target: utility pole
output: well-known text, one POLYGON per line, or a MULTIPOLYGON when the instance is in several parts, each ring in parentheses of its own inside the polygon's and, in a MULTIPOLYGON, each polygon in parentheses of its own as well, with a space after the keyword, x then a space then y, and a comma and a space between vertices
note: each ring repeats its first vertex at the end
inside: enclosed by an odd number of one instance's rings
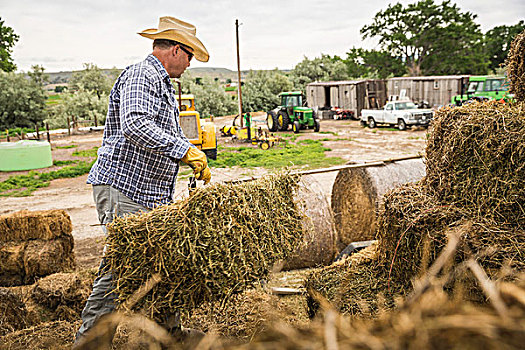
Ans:
POLYGON ((237 55, 238 77, 238 88, 237 92, 238 96, 238 100, 239 106, 238 106, 240 122, 241 127, 243 127, 242 108, 242 100, 241 79, 240 61, 239 44, 239 22, 237 18, 235 23, 236 27, 236 39, 237 55))

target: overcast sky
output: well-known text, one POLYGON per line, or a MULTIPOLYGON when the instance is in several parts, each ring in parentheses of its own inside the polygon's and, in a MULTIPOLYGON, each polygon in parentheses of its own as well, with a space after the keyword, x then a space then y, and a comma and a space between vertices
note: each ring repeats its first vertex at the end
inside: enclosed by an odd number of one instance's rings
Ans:
MULTIPOLYGON (((210 60, 207 64, 193 61, 191 67, 222 67, 236 70, 235 31, 235 19, 240 20, 240 41, 241 69, 291 69, 305 57, 311 58, 318 57, 322 53, 344 57, 350 47, 375 48, 376 41, 372 39, 362 40, 359 31, 365 24, 370 24, 375 14, 386 7, 392 1, 380 0, 241 0, 237 1, 215 0, 196 0, 192 1, 164 0, 0 0, 0 18, 21 37, 13 50, 13 56, 19 71, 28 71, 33 64, 43 65, 47 72, 52 72, 83 69, 83 63, 93 63, 102 68, 123 68, 129 64, 142 60, 151 50, 151 41, 135 33, 148 28, 156 28, 160 16, 170 15, 194 24, 197 29, 197 35, 210 52, 210 60)), ((478 15, 477 21, 484 32, 498 25, 512 25, 525 18, 525 0, 456 0, 457 5, 464 11, 469 11, 478 15)), ((399 1, 405 4, 417 1, 399 1)))

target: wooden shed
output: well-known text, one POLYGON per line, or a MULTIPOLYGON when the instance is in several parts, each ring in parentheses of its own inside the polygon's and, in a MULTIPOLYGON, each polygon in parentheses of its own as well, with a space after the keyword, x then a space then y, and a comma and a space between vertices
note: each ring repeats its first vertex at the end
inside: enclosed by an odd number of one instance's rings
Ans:
POLYGON ((345 110, 352 111, 355 117, 359 116, 362 109, 369 108, 381 108, 387 100, 386 80, 353 80, 349 81, 315 82, 307 85, 306 90, 306 95, 308 106, 317 110, 318 116, 322 119, 332 119, 332 108, 341 108, 345 110))
POLYGON ((401 95, 402 90, 406 90, 406 96, 418 103, 425 101, 429 103, 430 107, 436 108, 450 103, 452 96, 461 94, 468 80, 469 75, 454 75, 452 76, 430 76, 408 77, 396 77, 387 79, 387 91, 389 96, 401 95))

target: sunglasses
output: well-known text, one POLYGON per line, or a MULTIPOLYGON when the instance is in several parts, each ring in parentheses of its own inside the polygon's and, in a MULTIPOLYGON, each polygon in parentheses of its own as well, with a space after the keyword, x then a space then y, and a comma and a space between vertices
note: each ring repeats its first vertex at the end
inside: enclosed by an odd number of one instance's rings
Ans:
POLYGON ((178 46, 182 49, 180 50, 182 50, 187 54, 188 58, 188 63, 193 58, 194 54, 188 49, 181 45, 178 46))

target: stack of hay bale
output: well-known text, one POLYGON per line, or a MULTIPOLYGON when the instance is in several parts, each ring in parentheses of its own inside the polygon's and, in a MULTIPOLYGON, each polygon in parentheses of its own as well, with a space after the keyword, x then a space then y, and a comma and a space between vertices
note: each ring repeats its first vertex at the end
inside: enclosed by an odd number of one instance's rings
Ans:
MULTIPOLYGON (((320 294, 337 305, 341 311, 354 315, 376 315, 379 308, 393 308, 395 296, 408 294, 412 289, 412 281, 424 273, 448 241, 449 234, 454 231, 460 234, 460 242, 455 257, 455 265, 471 258, 476 259, 492 278, 498 278, 503 267, 514 274, 525 270, 525 95, 521 96, 525 74, 523 67, 523 56, 525 52, 525 32, 514 41, 508 62, 509 76, 513 81, 517 102, 509 104, 496 102, 474 103, 454 108, 441 108, 436 114, 426 147, 426 177, 417 183, 402 186, 385 194, 380 210, 376 237, 379 241, 377 245, 343 263, 312 274, 307 283, 312 300, 320 294), (374 257, 362 260, 361 254, 374 257)), ((465 276, 455 276, 455 283, 462 283, 466 298, 480 301, 484 298, 477 283, 465 276)), ((317 304, 311 300, 314 312, 317 304)))
POLYGON ((0 286, 13 286, 33 283, 37 278, 71 269, 76 265, 73 253, 73 246, 72 225, 68 214, 62 210, 49 210, 47 211, 22 211, 11 214, 0 216, 0 286))

